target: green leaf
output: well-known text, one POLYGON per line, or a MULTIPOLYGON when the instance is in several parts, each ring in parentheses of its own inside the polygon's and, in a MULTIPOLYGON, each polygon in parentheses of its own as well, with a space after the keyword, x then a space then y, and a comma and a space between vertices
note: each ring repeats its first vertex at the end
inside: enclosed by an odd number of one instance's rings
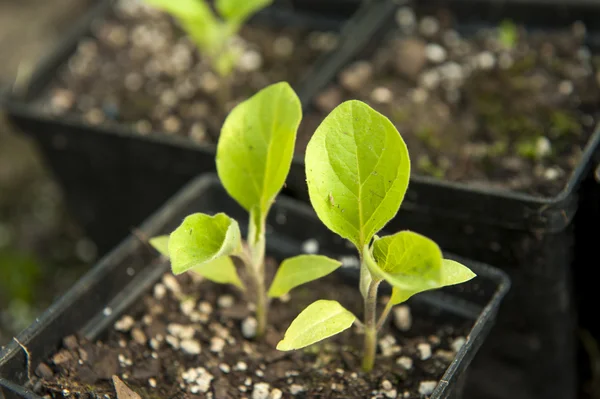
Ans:
POLYGON ((441 280, 442 252, 436 243, 425 236, 409 231, 402 231, 391 236, 387 236, 374 241, 373 248, 373 257, 376 262, 367 262, 372 274, 385 280, 393 286, 403 290, 412 290, 421 291, 437 287, 441 280))
POLYGON ((173 274, 180 274, 203 264, 224 256, 236 254, 241 251, 241 237, 238 223, 221 212, 213 216, 200 213, 196 213, 185 218, 183 222, 169 237, 168 250, 171 260, 173 274))
POLYGON ((202 276, 211 281, 222 284, 231 284, 244 290, 245 288, 238 275, 237 270, 233 261, 229 256, 224 256, 213 260, 194 267, 190 270, 202 276))
MULTIPOLYGON (((434 289, 441 288, 446 286, 459 284, 470 280, 477 276, 469 268, 455 261, 447 259, 443 259, 443 262, 441 270, 441 279, 436 286, 428 289, 434 289)), ((392 294, 390 300, 394 306, 395 305, 404 302, 414 295, 425 290, 410 290, 393 287, 392 294)))
POLYGON ((168 246, 169 239, 169 235, 164 235, 160 236, 154 237, 149 240, 150 245, 152 246, 160 253, 164 256, 169 257, 168 246))
POLYGON ((257 220, 264 220, 275 197, 283 186, 291 164, 297 131, 302 115, 301 105, 299 99, 288 83, 281 82, 266 87, 247 100, 237 105, 228 116, 223 125, 217 148, 216 163, 219 177, 227 191, 244 209, 257 215, 257 220))
POLYGON ((387 118, 360 101, 352 100, 341 104, 330 113, 316 130, 307 147, 306 154, 306 174, 311 203, 319 217, 328 228, 354 243, 359 251, 363 250, 365 244, 397 213, 408 186, 410 171, 410 162, 407 147, 395 127, 387 118))
POLYGON ((277 272, 268 292, 268 296, 272 298, 284 295, 294 288, 305 283, 318 279, 327 275, 334 271, 341 266, 341 262, 321 255, 301 255, 287 259, 282 262, 277 272))
POLYGON ((239 26, 255 13, 271 4, 273 0, 216 0, 215 6, 219 13, 228 23, 232 23, 239 26))
POLYGON ((202 20, 209 18, 214 15, 205 1, 201 0, 144 0, 152 6, 163 10, 178 18, 202 20))
POLYGON ((355 319, 354 315, 343 307, 337 301, 325 300, 318 300, 310 305, 301 312, 291 324, 285 334, 283 339, 277 344, 277 349, 281 351, 288 351, 302 348, 337 334, 349 328, 353 323, 355 319))

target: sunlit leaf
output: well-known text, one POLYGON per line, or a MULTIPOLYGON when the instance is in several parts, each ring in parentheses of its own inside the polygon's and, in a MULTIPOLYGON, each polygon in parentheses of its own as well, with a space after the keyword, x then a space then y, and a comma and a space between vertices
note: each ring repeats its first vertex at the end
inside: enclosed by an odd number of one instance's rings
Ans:
POLYGON ((168 253, 171 259, 173 274, 181 274, 193 268, 221 257, 239 253, 241 249, 241 238, 238 223, 221 212, 213 216, 197 213, 186 217, 182 224, 170 235, 168 243, 168 253))
POLYGON ((325 300, 318 300, 310 305, 301 312, 291 324, 285 334, 283 339, 277 344, 277 349, 281 351, 288 351, 302 348, 323 340, 339 333, 351 327, 355 319, 354 315, 343 307, 337 301, 325 300))
MULTIPOLYGON (((440 288, 451 285, 454 285, 466 282, 477 276, 469 268, 455 261, 447 259, 443 259, 443 262, 440 275, 441 279, 438 284, 430 289, 440 288)), ((393 287, 392 294, 390 301, 395 305, 404 302, 412 296, 424 290, 418 290, 402 289, 397 287, 393 287)))
POLYGON ((353 100, 342 103, 329 114, 317 129, 307 146, 306 155, 306 174, 311 203, 319 217, 328 228, 354 243, 360 252, 364 246, 397 213, 407 188, 410 174, 410 161, 406 145, 395 127, 387 118, 360 101, 353 100))
POLYGON ((222 284, 231 284, 244 290, 244 286, 239 277, 233 260, 228 256, 224 256, 194 267, 190 271, 194 272, 214 282, 222 284))
POLYGON ((279 297, 287 293, 292 289, 305 283, 318 279, 331 273, 341 266, 341 262, 321 255, 300 255, 295 257, 287 259, 282 262, 277 272, 268 292, 268 297, 279 297))
POLYGON ((164 235, 160 236, 154 237, 149 240, 150 245, 154 247, 158 252, 167 257, 169 256, 168 249, 169 235, 164 235))

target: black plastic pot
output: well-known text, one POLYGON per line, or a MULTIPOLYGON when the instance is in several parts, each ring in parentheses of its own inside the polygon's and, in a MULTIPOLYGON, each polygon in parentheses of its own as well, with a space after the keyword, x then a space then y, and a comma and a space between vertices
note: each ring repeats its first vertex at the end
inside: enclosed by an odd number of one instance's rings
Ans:
MULTIPOLYGON (((68 292, 16 339, 29 350, 32 369, 59 347, 62 337, 76 333, 91 339, 96 338, 145 292, 149 290, 168 269, 169 265, 144 243, 131 235, 102 260, 68 292), (104 309, 111 309, 109 316, 104 309)), ((483 342, 492 325, 501 301, 511 284, 505 274, 489 266, 462 260, 479 276, 471 282, 440 291, 421 294, 412 299, 413 314, 421 314, 447 321, 469 321, 473 326, 466 342, 446 372, 431 398, 457 398, 461 387, 460 383, 468 365, 483 342)), ((310 207, 280 196, 272 210, 267 234, 268 252, 279 259, 301 253, 303 241, 314 238, 319 242, 322 253, 332 256, 356 255, 339 237, 335 236, 318 220, 310 207)), ((140 229, 147 237, 170 232, 189 214, 195 212, 226 212, 240 221, 246 220, 247 214, 227 195, 215 175, 206 175, 194 180, 144 223, 140 229)), ((24 387, 27 380, 27 370, 24 352, 17 342, 11 342, 0 354, 0 397, 3 390, 5 398, 40 398, 24 387)), ((358 284, 358 271, 354 268, 342 268, 339 273, 342 283, 358 284)))
MULTIPOLYGON (((112 248, 127 234, 132 226, 138 224, 177 190, 194 177, 203 172, 215 170, 215 147, 200 145, 186 138, 157 133, 142 136, 124 127, 91 126, 78 118, 66 117, 55 118, 40 112, 35 103, 55 76, 58 70, 68 59, 81 39, 88 35, 93 21, 100 19, 110 11, 112 1, 103 0, 84 17, 50 55, 37 67, 28 83, 8 91, 3 103, 10 120, 21 130, 35 139, 48 163, 64 189, 68 206, 98 247, 100 255, 112 248)), ((331 31, 352 30, 356 21, 294 11, 285 7, 270 7, 257 14, 251 23, 273 26, 300 26, 331 31)), ((313 80, 310 72, 294 87, 298 93, 307 92, 313 80)), ((314 74, 326 60, 326 56, 316 62, 312 69, 314 74)))
MULTIPOLYGON (((588 320, 597 313, 592 307, 596 304, 589 268, 597 243, 592 242, 598 223, 598 203, 597 182, 593 181, 593 169, 599 164, 600 130, 595 130, 584 150, 580 161, 563 190, 556 197, 540 197, 493 189, 485 189, 418 176, 412 176, 408 192, 399 214, 390 224, 391 229, 409 228, 431 237, 452 252, 502 267, 511 277, 514 288, 508 296, 491 339, 474 366, 473 373, 477 375, 467 392, 471 398, 551 399, 568 399, 576 397, 577 385, 576 347, 577 343, 576 294, 588 320), (573 271, 577 271, 582 293, 575 293, 572 286, 573 271)), ((423 0, 415 2, 417 9, 441 6, 450 10, 467 33, 483 26, 496 25, 507 17, 532 29, 550 29, 578 20, 587 22, 590 49, 600 50, 600 4, 587 2, 519 1, 481 1, 449 0, 445 1, 423 0)), ((395 28, 394 14, 398 6, 392 2, 382 1, 373 5, 374 9, 354 33, 357 37, 370 36, 369 43, 341 49, 324 69, 306 97, 311 99, 330 82, 335 80, 341 68, 359 57, 363 59, 372 54, 386 33, 395 28)), ((307 201, 307 190, 301 164, 294 164, 286 186, 307 201)))

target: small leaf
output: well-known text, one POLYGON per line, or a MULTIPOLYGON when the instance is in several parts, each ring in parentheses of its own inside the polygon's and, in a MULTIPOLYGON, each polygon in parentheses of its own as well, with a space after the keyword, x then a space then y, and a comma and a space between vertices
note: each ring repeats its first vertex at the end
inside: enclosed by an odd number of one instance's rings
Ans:
POLYGON ((170 256, 172 269, 174 274, 180 274, 205 263, 224 256, 236 254, 241 250, 241 237, 238 223, 221 212, 213 216, 197 213, 186 217, 182 224, 170 235, 168 245, 168 252, 170 256))
POLYGON ((402 231, 391 236, 387 236, 375 241, 373 245, 373 257, 375 261, 367 263, 373 275, 385 280, 393 286, 403 290, 414 290, 421 291, 437 287, 441 279, 442 255, 441 250, 435 242, 425 236, 409 231, 402 231))
POLYGON ((249 212, 253 211, 259 220, 264 220, 275 197, 282 188, 291 165, 297 130, 302 116, 300 101, 288 83, 281 82, 266 87, 247 100, 237 105, 228 116, 223 125, 217 148, 216 163, 219 177, 230 196, 249 212))
POLYGON ((250 16, 271 4, 273 0, 246 0, 242 1, 238 0, 216 0, 216 8, 221 16, 228 22, 233 24, 240 25, 246 21, 250 16))
POLYGON ((181 18, 202 20, 213 15, 209 7, 204 1, 192 0, 179 0, 175 1, 171 0, 144 0, 149 4, 154 7, 161 9, 171 14, 176 17, 181 18))
POLYGON ((277 344, 277 349, 281 351, 288 351, 302 348, 310 345, 337 334, 347 329, 353 324, 355 317, 353 314, 341 306, 337 301, 325 300, 318 300, 310 305, 301 312, 291 324, 285 334, 283 339, 277 344))
POLYGON ((194 267, 190 270, 202 276, 211 281, 222 284, 231 284, 243 290, 246 289, 245 288, 238 275, 237 270, 233 261, 229 256, 224 256, 213 260, 194 267))
POLYGON ((299 255, 282 262, 269 289, 268 296, 273 298, 282 296, 294 288, 305 283, 318 279, 331 273, 341 266, 341 262, 321 255, 299 255))
MULTIPOLYGON (((443 262, 441 270, 441 279, 435 287, 429 289, 435 289, 466 282, 477 276, 469 268, 455 261, 447 259, 443 259, 443 262)), ((395 305, 404 302, 414 295, 423 291, 421 290, 405 290, 395 287, 394 286, 390 300, 394 306, 395 305)))
POLYGON ((150 245, 152 246, 160 253, 164 256, 169 257, 168 248, 169 236, 167 235, 163 235, 161 236, 154 237, 149 240, 150 245))
POLYGON ((370 243, 371 238, 397 213, 408 186, 410 171, 410 162, 407 147, 395 127, 387 118, 360 101, 352 100, 341 104, 328 115, 317 129, 307 146, 305 163, 309 194, 312 205, 322 222, 331 230, 354 243, 359 251, 363 250, 365 244, 370 243))

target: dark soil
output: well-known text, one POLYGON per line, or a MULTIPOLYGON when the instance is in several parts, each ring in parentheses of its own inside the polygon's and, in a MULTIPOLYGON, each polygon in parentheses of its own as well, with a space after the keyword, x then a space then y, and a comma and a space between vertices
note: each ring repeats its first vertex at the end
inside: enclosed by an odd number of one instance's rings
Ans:
POLYGON ((598 119, 600 57, 593 55, 585 43, 585 27, 580 22, 559 31, 529 32, 507 20, 498 27, 477 30, 474 34, 460 33, 451 13, 441 9, 436 13, 421 15, 410 8, 399 8, 394 28, 353 63, 340 72, 336 83, 325 89, 313 102, 318 112, 305 122, 301 136, 309 137, 326 114, 343 100, 356 99, 365 101, 389 118, 397 127, 408 145, 415 174, 546 196, 554 195, 561 191, 577 163, 598 119))
POLYGON ((94 24, 91 36, 83 39, 75 52, 61 69, 41 105, 47 111, 57 115, 70 114, 80 116, 89 124, 122 124, 141 134, 160 132, 171 135, 188 136, 198 143, 215 142, 226 115, 233 106, 269 84, 285 80, 295 85, 302 79, 319 56, 332 50, 337 44, 337 33, 313 31, 293 26, 286 21, 279 21, 279 25, 248 25, 243 28, 237 41, 245 50, 238 63, 238 67, 229 78, 222 78, 212 70, 208 60, 202 57, 196 46, 168 15, 132 0, 121 0, 110 15, 94 24))
POLYGON ((296 352, 278 352, 274 348, 293 319, 303 308, 318 298, 336 299, 357 315, 361 314, 361 300, 356 288, 341 283, 331 276, 295 289, 289 299, 272 301, 269 330, 264 341, 245 339, 242 333, 245 324, 252 319, 252 312, 240 293, 232 288, 208 282, 197 276, 183 275, 176 278, 167 273, 154 288, 153 293, 148 294, 99 341, 89 342, 71 337, 64 338, 64 347, 36 369, 36 375, 43 377, 34 383, 35 391, 53 398, 73 397, 82 398, 115 398, 111 377, 117 375, 144 398, 282 398, 421 398, 419 391, 429 394, 455 355, 453 348, 472 324, 461 319, 441 323, 439 318, 413 310, 412 328, 401 334, 390 321, 380 334, 381 343, 375 370, 370 375, 360 372, 362 338, 356 326, 324 342, 296 352), (418 344, 431 348, 432 355, 423 360, 418 344), (400 359, 414 363, 408 369, 396 361, 400 359))

